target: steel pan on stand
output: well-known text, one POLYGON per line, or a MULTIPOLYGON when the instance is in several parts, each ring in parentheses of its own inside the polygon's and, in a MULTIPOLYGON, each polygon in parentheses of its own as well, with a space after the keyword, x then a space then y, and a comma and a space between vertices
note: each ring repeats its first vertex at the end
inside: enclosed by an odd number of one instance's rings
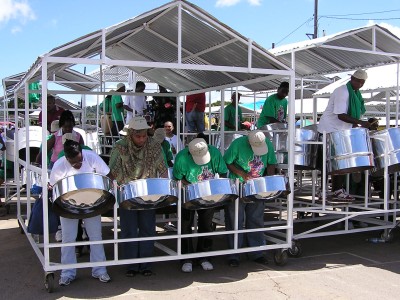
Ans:
POLYGON ((334 132, 327 134, 327 149, 328 173, 333 174, 344 174, 372 169, 374 166, 374 159, 368 129, 362 128, 353 128, 351 129, 334 132))
POLYGON ((133 210, 156 209, 168 206, 177 202, 177 186, 176 181, 164 178, 148 178, 146 179, 141 179, 130 182, 120 187, 118 200, 120 209, 133 210))
POLYGON ((80 174, 72 175, 60 180, 54 184, 52 191, 53 193, 53 211, 57 214, 65 218, 76 219, 88 218, 96 216, 106 212, 113 207, 115 201, 115 197, 113 193, 114 188, 113 183, 108 177, 94 173, 82 173, 80 174))
POLYGON ((212 208, 223 206, 228 203, 238 198, 238 194, 236 186, 234 182, 230 179, 222 178, 217 179, 211 179, 188 185, 185 188, 185 197, 182 206, 186 209, 194 210, 212 208))
POLYGON ((272 176, 268 176, 256 178, 249 180, 242 185, 242 192, 241 199, 246 202, 250 202, 254 200, 272 200, 280 196, 285 196, 290 193, 290 189, 288 179, 285 175, 274 175, 272 176))
POLYGON ((394 173, 400 171, 400 128, 397 127, 373 132, 370 133, 371 142, 375 160, 375 167, 372 173, 373 176, 382 176, 384 172, 385 164, 387 159, 388 172, 389 174, 394 173), (385 143, 387 143, 387 149, 385 152, 385 143))

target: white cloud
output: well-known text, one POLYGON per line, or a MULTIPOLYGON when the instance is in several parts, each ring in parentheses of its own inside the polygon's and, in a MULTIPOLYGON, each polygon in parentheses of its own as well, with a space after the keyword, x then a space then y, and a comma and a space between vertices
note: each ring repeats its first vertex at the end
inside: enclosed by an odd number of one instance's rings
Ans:
POLYGON ((372 20, 370 20, 369 22, 368 20, 367 26, 370 26, 376 24, 387 29, 392 33, 396 35, 396 36, 400 38, 400 27, 395 26, 384 22, 380 23, 379 24, 372 20))
POLYGON ((12 20, 17 20, 23 24, 30 20, 34 20, 36 17, 33 11, 27 1, 23 0, 18 1, 16 0, 0 0, 0 8, 1 6, 0 15, 0 23, 6 23, 12 20))
POLYGON ((22 31, 22 28, 20 26, 16 26, 12 28, 11 31, 12 34, 15 34, 22 31))
MULTIPOLYGON (((243 0, 217 0, 216 5, 218 7, 233 6, 237 4, 243 0)), ((251 5, 257 6, 261 5, 261 1, 263 0, 245 0, 251 5)))

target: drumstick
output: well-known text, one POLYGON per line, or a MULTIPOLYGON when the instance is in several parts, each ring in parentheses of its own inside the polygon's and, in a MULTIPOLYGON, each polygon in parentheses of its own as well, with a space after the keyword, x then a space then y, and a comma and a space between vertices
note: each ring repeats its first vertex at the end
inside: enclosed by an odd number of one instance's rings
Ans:
POLYGON ((369 124, 372 124, 370 125, 377 123, 378 123, 379 120, 375 120, 369 124))

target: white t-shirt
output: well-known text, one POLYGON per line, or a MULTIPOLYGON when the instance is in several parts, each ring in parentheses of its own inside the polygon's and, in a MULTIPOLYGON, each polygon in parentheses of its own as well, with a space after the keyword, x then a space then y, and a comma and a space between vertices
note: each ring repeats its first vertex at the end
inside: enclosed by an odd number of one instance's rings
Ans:
POLYGON ((137 116, 143 116, 144 110, 147 109, 146 97, 144 96, 126 96, 124 101, 124 105, 126 105, 133 109, 133 112, 127 111, 126 123, 128 124, 131 119, 135 116, 135 110, 137 116))
POLYGON ((82 153, 83 159, 82 165, 80 169, 76 169, 71 166, 64 156, 60 158, 55 162, 50 174, 50 184, 53 185, 58 181, 68 176, 77 174, 86 173, 95 173, 105 175, 109 174, 110 170, 103 160, 94 151, 82 149, 82 153))
POLYGON ((352 128, 352 124, 339 120, 338 115, 341 114, 347 114, 348 108, 349 97, 349 93, 346 85, 342 85, 334 90, 332 93, 325 111, 321 117, 317 129, 321 134, 324 130, 328 133, 333 132, 344 130, 352 128))

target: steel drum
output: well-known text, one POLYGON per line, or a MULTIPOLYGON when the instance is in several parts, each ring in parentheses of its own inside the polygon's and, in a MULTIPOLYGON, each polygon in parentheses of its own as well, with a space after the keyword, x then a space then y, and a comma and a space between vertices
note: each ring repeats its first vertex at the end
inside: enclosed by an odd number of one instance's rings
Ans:
POLYGON ((119 204, 120 208, 128 210, 133 210, 156 209, 171 205, 172 204, 177 202, 177 186, 176 181, 164 178, 149 178, 145 179, 141 179, 129 182, 120 188, 119 198, 119 204))
POLYGON ((373 176, 382 176, 384 172, 385 164, 385 153, 387 153, 388 174, 394 173, 400 171, 400 128, 396 127, 374 132, 370 132, 371 143, 375 159, 375 167, 372 173, 373 176), (385 152, 385 140, 387 140, 387 149, 385 152))
MULTIPOLYGON (((224 150, 226 151, 234 140, 238 138, 243 136, 244 135, 233 133, 225 133, 224 138, 224 150)), ((221 149, 221 137, 219 136, 216 141, 216 149, 217 147, 220 151, 221 149)))
POLYGON ((183 202, 183 207, 187 209, 194 210, 211 208, 223 206, 228 203, 234 200, 238 197, 237 189, 235 184, 232 180, 224 178, 217 179, 212 179, 188 185, 185 188, 185 198, 183 202))
POLYGON ((241 199, 246 202, 256 200, 271 200, 276 198, 280 196, 285 196, 290 193, 290 189, 288 179, 285 175, 274 175, 272 176, 268 176, 256 178, 249 180, 242 185, 242 195, 241 199))
POLYGON ((368 130, 364 128, 354 128, 346 130, 329 133, 327 136, 327 149, 328 171, 331 174, 344 174, 372 169, 374 166, 374 159, 368 130))
MULTIPOLYGON (((296 128, 295 131, 294 160, 294 166, 295 170, 312 170, 316 168, 316 164, 318 145, 316 144, 305 144, 301 142, 317 142, 319 134, 311 125, 309 128, 296 128)), ((287 130, 284 132, 266 132, 266 137, 270 137, 276 152, 277 164, 282 167, 286 167, 288 163, 288 151, 289 147, 288 134, 288 126, 284 123, 273 123, 261 127, 260 130, 287 130)))
POLYGON ((99 174, 91 173, 83 173, 81 174, 72 175, 58 181, 53 187, 53 209, 55 213, 65 218, 76 219, 88 218, 96 216, 106 212, 113 207, 115 201, 115 197, 113 193, 113 182, 107 177, 99 174))

